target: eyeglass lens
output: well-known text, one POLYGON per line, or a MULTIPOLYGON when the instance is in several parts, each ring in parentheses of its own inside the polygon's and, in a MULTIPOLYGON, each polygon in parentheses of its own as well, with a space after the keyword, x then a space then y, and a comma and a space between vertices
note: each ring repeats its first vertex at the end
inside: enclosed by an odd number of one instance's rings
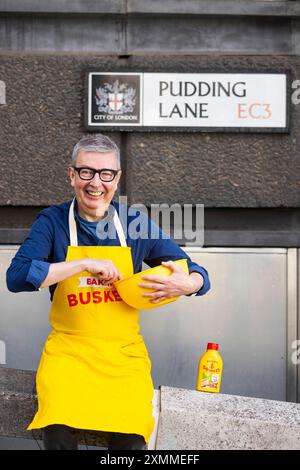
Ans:
POLYGON ((114 170, 107 169, 99 170, 95 170, 87 168, 78 168, 77 170, 81 179, 88 180, 92 180, 94 177, 96 173, 98 173, 101 180, 107 182, 112 181, 115 177, 118 171, 114 170))

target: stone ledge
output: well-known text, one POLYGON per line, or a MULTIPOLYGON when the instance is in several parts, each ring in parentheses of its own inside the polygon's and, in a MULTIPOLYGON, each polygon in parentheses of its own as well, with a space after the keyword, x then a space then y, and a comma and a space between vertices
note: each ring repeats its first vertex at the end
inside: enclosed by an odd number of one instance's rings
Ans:
MULTIPOLYGON (((236 449, 259 450, 284 450, 289 449, 293 450, 300 449, 300 404, 280 401, 232 395, 206 393, 185 389, 162 386, 155 395, 154 404, 155 428, 149 443, 149 449, 166 450, 229 450, 236 449)), ((25 429, 31 420, 36 409, 36 397, 34 393, 35 379, 35 372, 0 367, 0 437, 11 437, 32 438, 32 434, 25 429)), ((79 443, 105 448, 107 444, 107 433, 78 430, 79 443)), ((34 434, 35 439, 41 438, 40 431, 36 430, 34 434)))
POLYGON ((267 16, 300 17, 300 7, 299 3, 290 1, 254 0, 250 2, 247 0, 227 0, 225 3, 224 0, 183 0, 179 2, 178 0, 150 0, 104 0, 100 1, 96 0, 51 0, 47 2, 43 2, 36 0, 0 0, 0 12, 7 13, 48 14, 87 14, 91 15, 98 14, 132 14, 145 15, 149 14, 154 15, 200 15, 205 16, 210 15, 233 16, 267 16))
POLYGON ((167 449, 185 450, 194 449, 221 450, 238 449, 256 450, 287 449, 300 449, 300 404, 240 396, 208 393, 162 386, 161 391, 161 408, 156 450, 167 449))

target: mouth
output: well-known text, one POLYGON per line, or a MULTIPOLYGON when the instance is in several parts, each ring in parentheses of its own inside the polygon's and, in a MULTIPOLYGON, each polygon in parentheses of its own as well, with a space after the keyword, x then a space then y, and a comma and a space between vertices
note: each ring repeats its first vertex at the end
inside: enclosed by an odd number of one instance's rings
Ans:
POLYGON ((98 191, 86 190, 86 192, 90 197, 95 198, 100 198, 103 194, 104 196, 104 192, 102 191, 98 191))

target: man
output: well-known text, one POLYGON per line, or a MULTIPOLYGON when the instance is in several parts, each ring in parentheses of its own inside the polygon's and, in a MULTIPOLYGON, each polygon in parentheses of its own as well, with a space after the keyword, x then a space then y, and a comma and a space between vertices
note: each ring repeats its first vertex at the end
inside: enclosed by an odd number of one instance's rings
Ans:
MULTIPOLYGON (((176 296, 193 294, 204 295, 210 287, 208 275, 205 269, 192 262, 173 240, 165 237, 158 227, 144 214, 141 221, 149 236, 140 238, 125 236, 124 220, 119 216, 125 208, 112 199, 121 176, 119 149, 111 139, 102 135, 84 136, 74 147, 71 165, 68 170, 70 181, 75 193, 74 201, 48 208, 40 212, 28 236, 14 258, 7 272, 7 286, 11 292, 31 291, 49 287, 52 301, 50 320, 53 329, 46 341, 37 373, 38 410, 28 429, 43 428, 45 449, 78 449, 74 429, 89 429, 109 432, 110 438, 109 449, 145 449, 153 428, 152 406, 153 388, 150 370, 151 364, 143 339, 139 332, 138 311, 124 303, 113 286, 114 282, 140 271, 144 260, 151 267, 164 263, 171 268, 172 273, 168 278, 144 277, 148 287, 156 290, 146 295, 155 303, 176 296), (178 268, 172 261, 184 258, 188 259, 189 274, 178 268), (110 223, 116 229, 105 238, 105 227, 110 223), (160 236, 151 237, 154 232, 160 236)), ((134 219, 125 206, 128 225, 134 219)))

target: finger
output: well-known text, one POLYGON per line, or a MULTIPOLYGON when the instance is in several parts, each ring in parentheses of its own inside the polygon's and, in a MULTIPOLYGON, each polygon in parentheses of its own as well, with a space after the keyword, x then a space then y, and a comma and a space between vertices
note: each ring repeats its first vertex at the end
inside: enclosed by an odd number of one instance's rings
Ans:
POLYGON ((112 270, 108 270, 105 274, 104 277, 106 280, 114 278, 114 274, 112 270))
POLYGON ((150 303, 157 304, 155 303, 159 303, 165 300, 167 300, 167 297, 162 297, 159 299, 150 300, 150 303))
POLYGON ((112 270, 114 277, 114 281, 120 280, 124 278, 123 277, 121 273, 113 263, 112 266, 112 270))
POLYGON ((153 304, 157 304, 161 302, 163 302, 163 301, 168 299, 169 298, 164 295, 158 299, 153 299, 151 300, 150 298, 150 303, 153 304))
POLYGON ((160 289, 164 287, 164 284, 158 283, 154 283, 149 282, 145 283, 139 283, 138 286, 144 288, 148 289, 152 289, 156 290, 160 289))
POLYGON ((142 296, 144 297, 156 299, 154 298, 162 298, 160 297, 165 296, 165 293, 161 291, 154 291, 156 292, 148 293, 143 293, 142 296))
POLYGON ((101 285, 106 286, 108 286, 112 285, 113 281, 113 277, 111 277, 108 275, 103 276, 103 272, 101 276, 100 277, 97 273, 96 276, 100 281, 101 279, 101 285))
POLYGON ((122 276, 120 272, 116 269, 112 270, 112 279, 114 283, 116 281, 122 279, 122 276))
POLYGON ((174 262, 170 260, 170 261, 160 263, 163 265, 172 269, 173 272, 179 272, 183 270, 177 266, 174 262))
POLYGON ((111 279, 115 276, 114 275, 113 271, 108 268, 107 268, 100 271, 96 274, 99 278, 105 280, 111 279))
POLYGON ((119 280, 122 280, 123 278, 122 274, 117 270, 114 274, 113 282, 115 282, 119 280))

